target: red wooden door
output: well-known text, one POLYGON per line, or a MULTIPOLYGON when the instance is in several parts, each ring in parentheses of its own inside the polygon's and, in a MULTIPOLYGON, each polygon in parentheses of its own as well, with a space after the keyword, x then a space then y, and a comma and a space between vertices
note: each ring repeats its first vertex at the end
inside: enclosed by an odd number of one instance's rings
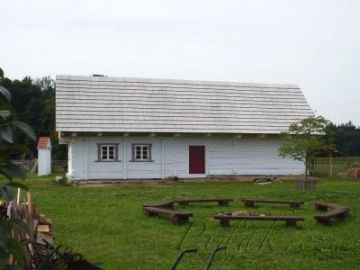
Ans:
POLYGON ((189 146, 189 173, 192 174, 205 174, 205 146, 189 146))

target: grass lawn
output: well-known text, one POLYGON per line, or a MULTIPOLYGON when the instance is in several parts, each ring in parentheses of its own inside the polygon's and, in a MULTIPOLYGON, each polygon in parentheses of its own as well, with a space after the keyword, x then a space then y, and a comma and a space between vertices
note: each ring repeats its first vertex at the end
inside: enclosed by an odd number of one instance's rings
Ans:
POLYGON ((297 193, 293 182, 265 185, 257 185, 250 183, 214 183, 143 184, 100 187, 75 187, 49 183, 50 177, 37 178, 31 175, 27 181, 31 189, 33 197, 40 213, 44 214, 52 220, 57 244, 70 247, 83 254, 92 262, 103 262, 103 269, 169 269, 180 251, 186 248, 198 247, 198 252, 185 256, 177 269, 203 269, 215 247, 227 244, 227 251, 218 252, 213 269, 360 269, 360 181, 335 179, 321 180, 318 184, 318 191, 314 194, 301 194, 297 193), (299 228, 286 228, 283 222, 235 221, 227 228, 220 227, 218 222, 208 218, 216 213, 246 210, 240 200, 245 197, 256 197, 305 200, 305 204, 296 210, 283 206, 260 205, 253 210, 258 213, 280 215, 302 215, 306 217, 305 222, 299 222, 299 228), (184 197, 229 197, 236 200, 227 207, 220 207, 213 203, 199 204, 174 208, 194 212, 191 222, 181 226, 173 226, 170 220, 165 218, 143 216, 142 204, 184 197), (317 225, 312 217, 315 213, 313 202, 317 201, 336 202, 351 208, 350 215, 345 221, 336 221, 330 226, 317 225))

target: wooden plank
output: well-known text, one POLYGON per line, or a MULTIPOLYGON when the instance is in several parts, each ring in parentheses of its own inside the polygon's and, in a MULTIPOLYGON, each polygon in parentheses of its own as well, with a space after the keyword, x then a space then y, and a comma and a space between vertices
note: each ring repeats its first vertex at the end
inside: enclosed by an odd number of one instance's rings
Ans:
POLYGON ((241 216, 223 215, 217 215, 212 218, 216 219, 220 219, 239 220, 266 220, 271 221, 280 220, 284 221, 289 220, 303 221, 306 219, 302 216, 241 216))
POLYGON ((36 243, 39 244, 46 245, 46 240, 49 244, 53 244, 53 238, 52 234, 48 233, 44 233, 38 232, 37 235, 36 239, 36 243))
POLYGON ((193 216, 193 214, 191 213, 179 212, 168 209, 155 207, 143 207, 144 211, 150 211, 148 212, 159 213, 164 214, 172 216, 193 216))
POLYGON ((267 221, 276 221, 278 220, 285 221, 286 225, 287 226, 291 227, 295 227, 297 223, 295 222, 300 221, 304 221, 305 218, 301 216, 242 216, 222 215, 218 215, 213 217, 214 219, 218 219, 220 221, 220 225, 223 226, 227 226, 230 224, 230 220, 238 220, 267 221))
POLYGON ((221 206, 228 206, 230 201, 233 201, 233 199, 225 198, 209 198, 207 199, 186 199, 176 200, 174 201, 180 204, 178 205, 187 205, 191 203, 195 203, 212 202, 216 202, 221 206))
POLYGON ((284 204, 288 204, 290 207, 295 208, 299 208, 300 205, 303 204, 303 201, 287 200, 278 200, 260 199, 242 199, 243 202, 246 207, 254 207, 255 205, 255 203, 267 203, 284 204))
POLYGON ((37 225, 36 230, 39 232, 50 232, 50 225, 37 225))
POLYGON ((286 204, 297 203, 301 204, 305 203, 303 201, 289 200, 279 200, 263 199, 242 199, 242 201, 249 201, 265 203, 275 203, 286 204))
POLYGON ((174 201, 164 201, 166 202, 161 202, 153 203, 145 205, 142 206, 146 207, 168 207, 172 208, 173 206, 174 201))
POLYGON ((176 202, 210 202, 227 201, 234 201, 234 199, 226 198, 206 198, 202 199, 198 198, 200 199, 185 199, 173 200, 176 202))

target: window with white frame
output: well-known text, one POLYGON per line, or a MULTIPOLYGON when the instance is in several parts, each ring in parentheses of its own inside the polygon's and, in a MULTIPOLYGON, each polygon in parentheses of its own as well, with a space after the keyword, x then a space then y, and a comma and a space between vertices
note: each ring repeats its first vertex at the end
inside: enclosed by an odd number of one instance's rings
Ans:
POLYGON ((101 161, 116 161, 117 159, 117 145, 115 144, 99 144, 98 147, 99 147, 98 152, 98 160, 101 161))
POLYGON ((133 144, 132 147, 132 154, 133 152, 132 159, 134 161, 151 161, 151 144, 133 144))

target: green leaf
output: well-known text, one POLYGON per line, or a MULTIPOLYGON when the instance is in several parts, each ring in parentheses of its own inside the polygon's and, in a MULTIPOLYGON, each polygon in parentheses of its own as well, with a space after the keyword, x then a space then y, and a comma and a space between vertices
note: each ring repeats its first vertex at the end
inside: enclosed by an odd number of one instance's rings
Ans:
POLYGON ((29 190, 28 186, 24 184, 17 182, 11 182, 7 184, 9 186, 23 189, 24 190, 29 190))
POLYGON ((7 267, 6 270, 23 270, 21 268, 15 265, 11 265, 7 267))
POLYGON ((33 155, 31 151, 24 145, 15 143, 10 144, 6 145, 7 151, 9 151, 14 150, 22 153, 27 154, 31 156, 33 155))
POLYGON ((0 130, 0 137, 4 140, 10 143, 13 143, 13 132, 11 128, 9 127, 4 128, 6 129, 0 130))
POLYGON ((17 120, 13 120, 15 121, 12 121, 12 124, 22 131, 33 140, 36 141, 36 136, 33 129, 27 124, 23 122, 17 120))
POLYGON ((7 243, 10 236, 10 232, 12 228, 12 224, 7 221, 0 221, 0 245, 1 249, 6 250, 7 246, 7 243))
POLYGON ((27 224, 23 221, 20 219, 10 219, 9 221, 13 226, 18 228, 19 229, 23 232, 29 234, 29 228, 27 224))
POLYGON ((9 255, 5 252, 0 252, 0 269, 7 269, 6 267, 8 264, 8 259, 9 255))
POLYGON ((11 94, 5 87, 1 86, 0 87, 0 94, 4 96, 7 100, 8 101, 10 102, 11 98, 11 94))
POLYGON ((24 179, 25 177, 25 171, 20 167, 14 164, 8 163, 6 163, 5 166, 1 166, 0 169, 0 173, 2 173, 7 177, 10 179, 16 178, 17 179, 24 179))
POLYGON ((2 117, 4 119, 8 118, 11 114, 12 113, 8 110, 0 110, 0 117, 2 117))
POLYGON ((24 249, 21 243, 18 241, 14 239, 10 238, 8 242, 8 247, 10 252, 14 257, 19 265, 22 266, 25 264, 25 256, 24 249))
POLYGON ((6 184, 0 184, 0 197, 8 201, 11 201, 14 197, 14 190, 6 184))

